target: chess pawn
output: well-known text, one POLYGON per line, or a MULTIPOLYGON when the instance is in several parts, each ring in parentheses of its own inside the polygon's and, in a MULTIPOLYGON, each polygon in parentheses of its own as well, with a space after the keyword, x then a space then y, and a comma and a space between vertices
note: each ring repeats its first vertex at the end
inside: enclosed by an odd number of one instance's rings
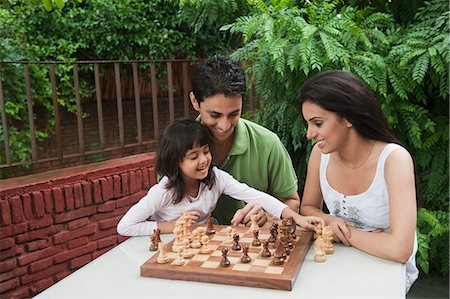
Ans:
POLYGON ((158 244, 159 254, 157 258, 157 263, 163 264, 168 262, 167 251, 167 244, 163 242, 159 242, 158 244))
POLYGON ((213 223, 214 219, 213 217, 209 217, 207 221, 207 226, 206 235, 214 235, 215 233, 215 231, 213 223))
POLYGON ((208 246, 209 241, 209 237, 207 235, 203 235, 201 239, 202 246, 200 250, 200 253, 205 254, 207 254, 211 252, 211 250, 208 246))
POLYGON ((254 214, 250 216, 251 221, 250 230, 251 231, 258 229, 259 229, 258 218, 259 217, 255 214, 254 214))
POLYGON ((200 232, 196 229, 195 228, 192 232, 192 236, 193 238, 190 246, 192 247, 190 248, 199 248, 201 247, 200 238, 200 232))
POLYGON ((179 246, 176 251, 177 253, 177 259, 172 263, 175 265, 180 266, 185 264, 186 260, 183 258, 182 253, 183 249, 182 246, 179 246))
POLYGON ((231 226, 227 226, 225 230, 227 237, 224 241, 225 244, 232 244, 233 242, 233 238, 232 236, 233 232, 233 228, 231 226))
POLYGON ((239 241, 240 237, 238 233, 237 235, 236 232, 233 236, 233 241, 232 250, 237 251, 241 250, 241 245, 240 247, 239 241))
POLYGON ((326 260, 326 258, 324 248, 324 243, 321 235, 314 241, 314 260, 317 262, 325 262, 326 260))
POLYGON ((229 267, 231 264, 228 258, 227 257, 228 250, 227 248, 223 248, 222 251, 222 259, 220 263, 221 267, 229 267))
POLYGON ((326 254, 330 254, 334 253, 334 248, 332 242, 334 238, 333 235, 333 231, 331 227, 332 226, 325 226, 323 229, 322 237, 324 242, 324 250, 326 254))
POLYGON ((248 245, 244 245, 243 250, 243 254, 241 258, 241 263, 249 263, 251 262, 251 258, 248 254, 249 249, 248 245))
POLYGON ((257 246, 261 246, 261 242, 258 237, 259 237, 259 229, 255 229, 253 232, 253 236, 254 236, 252 243, 252 246, 259 247, 257 246))
POLYGON ((151 243, 149 247, 150 252, 151 251, 155 251, 158 250, 158 241, 157 243, 158 236, 156 234, 152 234, 150 238, 151 238, 151 243))
POLYGON ((270 257, 272 255, 269 249, 269 242, 268 240, 264 240, 263 243, 263 248, 260 254, 263 257, 270 257))
POLYGON ((275 265, 280 265, 284 264, 285 258, 286 260, 285 249, 284 244, 279 240, 278 239, 275 243, 276 249, 273 255, 272 263, 275 265))
POLYGON ((315 239, 322 235, 323 229, 323 227, 321 223, 319 223, 316 228, 316 232, 314 236, 315 239))
POLYGON ((182 231, 179 225, 175 225, 175 227, 173 231, 175 238, 175 239, 172 245, 172 251, 177 252, 177 249, 182 246, 181 235, 182 235, 182 231))
POLYGON ((182 245, 183 243, 183 249, 182 254, 183 258, 188 258, 193 256, 193 253, 189 250, 190 246, 190 242, 188 238, 184 239, 182 245))

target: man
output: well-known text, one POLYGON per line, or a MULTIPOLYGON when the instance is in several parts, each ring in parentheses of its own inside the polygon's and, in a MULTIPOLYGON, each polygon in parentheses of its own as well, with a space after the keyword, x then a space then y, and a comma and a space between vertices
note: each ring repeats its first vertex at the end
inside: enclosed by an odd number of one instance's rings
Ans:
MULTIPOLYGON (((228 172, 238 180, 247 184, 252 187, 270 194, 278 198, 294 210, 298 212, 299 204, 299 197, 297 191, 297 179, 288 153, 276 134, 261 126, 241 118, 243 99, 246 89, 246 81, 244 73, 236 62, 224 57, 213 57, 197 67, 192 77, 192 90, 189 96, 194 109, 199 112, 199 120, 209 128, 213 137, 212 153, 214 165, 228 172)), ((255 204, 248 204, 222 196, 219 200, 213 215, 221 224, 229 224, 250 223, 250 214, 257 214, 259 225, 265 224, 267 217, 261 207, 255 204)))

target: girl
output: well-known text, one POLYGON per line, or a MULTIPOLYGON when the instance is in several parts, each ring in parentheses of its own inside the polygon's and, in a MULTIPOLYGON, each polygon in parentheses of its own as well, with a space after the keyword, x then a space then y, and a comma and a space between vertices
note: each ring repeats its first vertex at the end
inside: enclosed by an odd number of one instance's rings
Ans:
POLYGON ((304 215, 316 215, 322 218, 334 231, 336 241, 353 246, 376 256, 406 264, 406 285, 407 291, 419 274, 415 264, 415 256, 417 245, 415 232, 416 222, 416 198, 413 160, 407 150, 402 147, 391 133, 381 109, 374 96, 366 84, 352 73, 341 71, 329 71, 318 74, 306 81, 301 88, 298 101, 307 124, 307 138, 316 142, 312 150, 308 166, 307 176, 300 211, 304 215), (326 214, 321 211, 324 201, 330 213, 326 214))
POLYGON ((229 174, 211 165, 212 157, 210 152, 211 136, 207 127, 195 121, 186 119, 175 122, 166 129, 161 140, 156 160, 156 166, 162 178, 159 183, 150 188, 148 194, 144 197, 125 214, 118 224, 118 233, 122 235, 131 236, 150 235, 156 227, 163 233, 172 232, 176 220, 182 215, 183 211, 187 211, 192 222, 205 223, 216 205, 218 199, 223 193, 238 199, 248 202, 256 202, 272 215, 279 218, 286 218, 292 216, 297 224, 305 228, 315 230, 315 224, 323 222, 320 218, 311 216, 307 217, 300 216, 277 199, 265 193, 256 190, 236 180, 229 174))

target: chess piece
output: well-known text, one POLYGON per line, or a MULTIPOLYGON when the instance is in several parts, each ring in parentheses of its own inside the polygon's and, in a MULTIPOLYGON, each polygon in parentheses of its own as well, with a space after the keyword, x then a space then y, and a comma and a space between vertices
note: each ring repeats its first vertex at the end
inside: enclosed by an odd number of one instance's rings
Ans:
POLYGON ((257 214, 254 214, 250 216, 251 221, 250 230, 251 231, 256 230, 254 229, 259 229, 258 218, 257 214))
POLYGON ((289 231, 292 240, 296 240, 297 237, 296 232, 297 226, 295 221, 293 217, 292 216, 288 218, 289 231))
POLYGON ((157 243, 158 236, 156 234, 152 234, 150 238, 151 239, 151 243, 149 247, 150 252, 151 251, 155 251, 158 250, 158 241, 157 243))
POLYGON ((161 243, 160 233, 161 233, 160 229, 157 228, 153 230, 153 234, 156 234, 157 236, 156 240, 158 244, 160 241, 161 243))
POLYGON ((254 237, 252 241, 252 246, 259 247, 257 246, 261 246, 261 242, 258 237, 259 237, 259 229, 256 229, 253 231, 253 235, 254 237))
POLYGON ((210 240, 208 236, 207 235, 203 235, 201 239, 202 246, 200 250, 200 253, 203 254, 207 254, 211 252, 211 250, 208 246, 208 244, 210 240))
POLYGON ((233 238, 232 236, 233 232, 233 228, 231 226, 227 226, 225 230, 227 237, 224 241, 225 244, 232 244, 233 242, 233 238))
POLYGON ((324 242, 324 250, 326 254, 330 254, 334 253, 334 248, 332 243, 334 239, 333 232, 331 226, 325 226, 323 229, 322 237, 324 242))
POLYGON ((190 242, 188 238, 185 238, 182 243, 183 244, 182 248, 183 246, 182 254, 183 258, 188 258, 193 256, 193 253, 189 250, 190 246, 190 242))
POLYGON ((233 241, 232 250, 237 251, 241 250, 241 245, 240 247, 239 241, 240 237, 238 233, 237 235, 236 232, 233 236, 233 241))
POLYGON ((241 263, 249 263, 251 262, 251 258, 248 254, 249 249, 248 245, 244 245, 243 248, 243 254, 241 258, 241 263))
POLYGON ((269 250, 269 242, 268 240, 264 240, 263 243, 263 248, 260 254, 263 257, 270 257, 272 255, 270 251, 269 250))
POLYGON ((201 246, 200 237, 200 233, 197 228, 192 231, 192 237, 191 248, 200 248, 201 246))
POLYGON ((278 230, 278 223, 273 223, 270 229, 270 235, 269 240, 268 238, 269 243, 273 243, 277 240, 278 230))
POLYGON ((186 261, 183 257, 182 254, 183 249, 182 246, 179 246, 176 251, 177 253, 177 259, 174 260, 173 264, 179 266, 184 265, 186 261))
POLYGON ((159 254, 157 258, 157 263, 163 264, 168 262, 167 251, 167 244, 163 242, 159 242, 158 244, 159 254))
POLYGON ((314 260, 317 262, 325 262, 326 260, 326 258, 324 248, 324 243, 321 235, 314 241, 314 260))
POLYGON ((215 231, 213 223, 214 219, 213 217, 209 217, 207 221, 207 226, 206 235, 214 235, 215 233, 215 231))
POLYGON ((173 252, 177 252, 177 249, 182 246, 182 231, 179 225, 175 225, 175 227, 173 231, 175 238, 175 239, 172 245, 172 250, 173 252))
POLYGON ((319 223, 316 228, 316 232, 314 236, 315 239, 322 235, 323 229, 323 227, 321 223, 319 223))
POLYGON ((286 258, 285 252, 285 248, 283 243, 279 240, 278 239, 275 243, 275 247, 276 249, 273 255, 272 263, 275 265, 283 265, 286 258))
POLYGON ((228 258, 227 257, 228 250, 227 248, 223 248, 222 251, 222 259, 220 263, 220 266, 223 267, 229 267, 231 264, 228 258))

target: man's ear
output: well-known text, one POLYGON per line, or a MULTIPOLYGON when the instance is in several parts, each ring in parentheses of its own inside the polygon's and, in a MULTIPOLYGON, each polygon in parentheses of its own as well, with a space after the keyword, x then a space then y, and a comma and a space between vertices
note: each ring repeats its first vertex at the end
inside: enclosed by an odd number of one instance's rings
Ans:
POLYGON ((346 126, 347 128, 351 128, 353 126, 351 122, 350 122, 346 119, 345 118, 346 126))
POLYGON ((199 104, 195 97, 194 93, 192 91, 189 93, 189 97, 192 105, 195 110, 198 111, 200 110, 199 104))

